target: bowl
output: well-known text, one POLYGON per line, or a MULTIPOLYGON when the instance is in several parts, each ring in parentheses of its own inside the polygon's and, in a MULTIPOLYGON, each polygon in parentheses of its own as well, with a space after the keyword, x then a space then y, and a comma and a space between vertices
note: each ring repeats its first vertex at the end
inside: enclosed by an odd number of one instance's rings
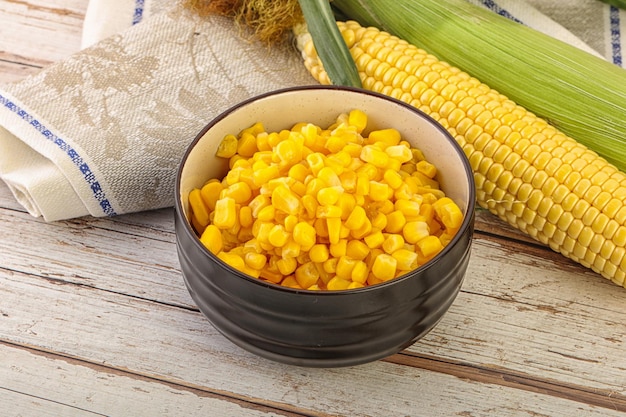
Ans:
POLYGON ((308 86, 278 90, 249 99, 227 110, 210 122, 195 138, 184 155, 177 174, 175 201, 175 229, 178 255, 183 278, 192 298, 201 312, 215 328, 235 344, 251 352, 274 361, 306 367, 337 367, 358 365, 384 358, 399 352, 417 341, 435 326, 453 303, 461 287, 469 261, 473 233, 475 189, 471 167, 461 148, 447 131, 430 117, 413 107, 390 97, 360 89, 332 86, 308 86), (400 131, 404 139, 422 150, 427 159, 437 167, 441 189, 454 200, 464 213, 462 226, 451 242, 429 262, 402 276, 383 283, 352 290, 330 291, 295 290, 253 278, 229 266, 204 247, 190 224, 187 195, 194 187, 201 187, 209 178, 223 178, 229 169, 227 163, 214 155, 225 134, 237 133, 259 121, 263 122, 268 132, 288 128, 298 122, 306 121, 322 126, 329 126, 339 114, 357 108, 363 110, 368 116, 368 129, 393 127, 400 131))

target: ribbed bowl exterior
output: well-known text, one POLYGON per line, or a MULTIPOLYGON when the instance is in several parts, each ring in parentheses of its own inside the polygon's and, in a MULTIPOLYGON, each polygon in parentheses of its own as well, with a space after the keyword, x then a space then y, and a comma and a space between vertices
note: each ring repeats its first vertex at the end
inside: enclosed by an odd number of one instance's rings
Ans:
POLYGON ((237 345, 262 357, 289 364, 312 367, 334 367, 355 365, 380 359, 398 352, 417 341, 432 329, 447 311, 459 292, 469 261, 473 228, 467 228, 456 244, 447 254, 424 267, 392 281, 360 290, 327 292, 298 291, 256 281, 208 257, 196 238, 184 225, 185 219, 177 211, 176 218, 177 248, 184 280, 195 303, 215 328, 237 345))

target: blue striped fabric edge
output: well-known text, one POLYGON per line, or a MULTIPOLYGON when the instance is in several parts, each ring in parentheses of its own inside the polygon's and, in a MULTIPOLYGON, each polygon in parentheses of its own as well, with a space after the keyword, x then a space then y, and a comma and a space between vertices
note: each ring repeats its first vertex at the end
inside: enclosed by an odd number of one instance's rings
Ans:
POLYGON ((145 4, 145 0, 135 0, 135 7, 132 21, 132 25, 134 25, 140 23, 143 18, 145 4))
POLYGON ((611 54, 613 63, 620 66, 623 64, 621 42, 621 34, 620 9, 614 6, 610 6, 609 15, 610 26, 611 48, 611 54))
POLYGON ((523 24, 523 22, 522 21, 518 19, 505 9, 498 5, 495 1, 491 0, 482 0, 482 2, 483 6, 492 11, 502 16, 521 24, 523 24))
POLYGON ((53 143, 69 157, 75 166, 79 169, 82 174, 84 179, 89 185, 94 197, 98 202, 105 215, 114 217, 116 213, 106 195, 95 175, 89 166, 72 146, 62 139, 53 133, 29 113, 1 94, 0 95, 0 105, 1 105, 17 115, 21 119, 26 122, 49 141, 53 143))

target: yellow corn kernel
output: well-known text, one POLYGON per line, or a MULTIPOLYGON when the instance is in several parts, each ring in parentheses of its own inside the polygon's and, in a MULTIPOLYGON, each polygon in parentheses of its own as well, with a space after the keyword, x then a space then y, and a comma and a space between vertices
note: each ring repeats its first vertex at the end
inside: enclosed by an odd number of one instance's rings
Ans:
MULTIPOLYGON (((365 284, 370 271, 369 270, 366 263, 361 260, 357 260, 352 270, 351 276, 351 280, 356 283, 365 284)), ((364 285, 354 287, 353 285, 352 288, 359 288, 364 285)))
POLYGON ((252 191, 250 187, 247 183, 243 182, 236 182, 223 190, 221 196, 233 198, 237 204, 247 204, 252 196, 252 191))
POLYGON ((453 200, 447 197, 443 197, 433 204, 433 207, 438 217, 447 228, 452 229, 457 229, 461 226, 463 219, 463 214, 460 209, 453 200))
POLYGON ((326 186, 331 187, 341 187, 341 180, 338 174, 331 168, 327 166, 322 167, 317 174, 317 178, 321 180, 326 186))
POLYGON ((316 212, 316 218, 337 218, 341 220, 342 211, 340 207, 332 205, 330 206, 326 206, 318 205, 316 212))
POLYGON ((295 273, 295 278, 299 285, 303 288, 309 288, 316 284, 319 277, 319 273, 316 267, 313 262, 308 262, 296 268, 295 273))
POLYGON ((342 222, 340 216, 336 217, 330 217, 326 219, 326 223, 328 232, 328 239, 331 244, 339 243, 341 235, 341 230, 342 222))
POLYGON ((361 260, 365 259, 370 252, 370 248, 361 240, 354 239, 348 241, 346 247, 346 255, 353 259, 357 260, 361 260))
POLYGON ((252 215, 252 209, 248 206, 242 206, 239 210, 239 222, 242 228, 249 228, 253 225, 254 219, 252 215))
POLYGON ((290 190, 284 186, 279 186, 274 189, 271 196, 272 204, 276 209, 281 211, 287 214, 291 214, 298 215, 301 208, 301 202, 299 198, 290 190))
POLYGON ((230 158, 234 156, 237 152, 238 144, 238 140, 236 136, 232 134, 229 134, 224 137, 220 143, 216 152, 216 156, 223 158, 230 158))
POLYGON ((368 140, 369 143, 374 143, 381 142, 389 146, 398 145, 401 139, 401 135, 399 131, 392 128, 387 128, 389 129, 376 130, 369 133, 368 140))
POLYGON ((200 189, 193 189, 189 194, 189 204, 196 221, 200 226, 205 227, 209 224, 209 209, 205 204, 202 198, 200 189))
POLYGON ((369 176, 365 174, 361 173, 357 174, 357 179, 355 193, 357 195, 363 195, 361 196, 369 195, 370 191, 370 180, 369 176))
POLYGON ((424 221, 410 221, 405 224, 402 230, 402 234, 405 240, 409 243, 414 244, 431 235, 430 226, 424 221))
POLYGON ((302 152, 303 146, 299 144, 294 140, 285 140, 278 143, 274 149, 274 156, 279 160, 279 165, 284 166, 288 165, 290 166, 301 161, 303 156, 302 152))
POLYGON ((309 256, 311 261, 317 263, 322 263, 328 260, 330 255, 328 246, 324 244, 314 244, 309 251, 309 256))
POLYGON ((370 192, 369 197, 374 201, 387 201, 390 196, 390 191, 392 191, 388 184, 381 182, 370 180, 369 191, 370 192))
POLYGON ((256 216, 257 219, 263 222, 270 222, 274 220, 276 215, 276 210, 274 206, 270 205, 259 210, 256 216))
POLYGON ((301 245, 294 241, 290 235, 285 243, 280 249, 280 254, 283 258, 287 257, 292 258, 298 258, 301 254, 301 245))
POLYGON ((326 187, 319 190, 316 197, 319 204, 325 206, 331 206, 336 204, 341 194, 341 188, 337 187, 326 187))
POLYGON ((378 168, 384 168, 388 166, 389 160, 389 156, 383 151, 372 145, 366 145, 361 149, 360 159, 365 162, 369 163, 378 168))
POLYGON ((327 284, 327 289, 330 290, 336 291, 337 290, 345 290, 349 288, 352 283, 352 281, 350 280, 342 279, 338 277, 333 277, 327 284))
POLYGON ((243 132, 240 136, 238 140, 237 151, 238 154, 244 157, 252 157, 256 151, 258 151, 256 139, 256 136, 252 134, 247 132, 243 132))
POLYGON ((307 251, 315 245, 317 236, 315 228, 308 223, 303 221, 296 223, 293 229, 293 237, 294 241, 301 245, 302 249, 307 251))
POLYGON ((209 210, 212 211, 215 209, 215 204, 219 198, 221 192, 223 188, 221 182, 214 180, 206 183, 201 189, 201 195, 202 199, 209 210))
POLYGON ((370 234, 366 236, 365 236, 364 240, 367 246, 371 249, 377 248, 381 246, 384 242, 385 238, 383 234, 380 230, 375 230, 370 234))
MULTIPOLYGON (((386 148, 385 151, 389 157, 394 159, 404 164, 405 163, 413 159, 413 154, 410 148, 404 145, 401 144, 397 145, 393 145, 386 148)), ((410 170, 416 166, 412 164, 408 165, 403 165, 403 170, 410 170)))
POLYGON ((247 268, 246 267, 245 263, 241 256, 231 252, 221 251, 218 255, 217 253, 218 258, 230 266, 236 269, 241 271, 247 268))
POLYGON ((395 277, 397 265, 397 260, 390 255, 382 253, 378 255, 374 260, 371 270, 374 276, 379 279, 383 281, 387 281, 395 277))
POLYGON ((352 259, 347 256, 341 256, 338 260, 336 270, 335 272, 337 277, 347 280, 352 280, 352 272, 357 262, 357 260, 352 259))
POLYGON ((254 252, 246 252, 243 257, 245 263, 248 267, 259 271, 263 269, 267 263, 267 257, 262 254, 254 252))
POLYGON ((383 177, 386 183, 393 189, 398 189, 401 185, 405 184, 404 183, 402 176, 396 171, 391 169, 386 169, 384 173, 383 177))
POLYGON ((287 215, 283 222, 284 227, 285 225, 285 230, 290 233, 293 233, 295 227, 300 221, 299 217, 294 215, 287 215))
POLYGON ((206 248, 214 254, 218 254, 222 251, 223 247, 223 242, 221 232, 221 230, 214 225, 211 224, 206 227, 201 236, 200 240, 206 248))
POLYGON ((328 246, 330 254, 331 255, 335 258, 339 258, 343 256, 346 256, 347 252, 347 246, 348 240, 346 239, 341 239, 336 243, 330 243, 328 246))
POLYGON ((276 224, 271 229, 268 234, 268 242, 275 247, 280 247, 284 246, 287 242, 290 236, 290 234, 285 230, 284 226, 280 224, 276 224))
POLYGON ((351 230, 356 230, 362 227, 367 217, 366 213, 363 207, 357 205, 352 211, 344 223, 345 227, 351 230))
POLYGON ((402 248, 403 249, 399 249, 391 254, 397 262, 397 270, 404 271, 409 271, 418 267, 417 262, 418 256, 416 252, 414 251, 402 248))
POLYGON ((396 251, 402 248, 405 244, 405 240, 402 235, 396 234, 389 234, 385 239, 382 245, 382 249, 388 254, 391 254, 396 251))
POLYGON ((284 278, 280 284, 282 286, 295 289, 303 289, 298 283, 295 277, 293 276, 288 276, 284 278))
POLYGON ((295 258, 282 258, 276 261, 276 266, 282 275, 285 276, 292 274, 296 269, 297 267, 297 262, 295 258))
POLYGON ((401 233, 406 223, 406 218, 402 212, 398 210, 394 210, 386 216, 387 220, 387 224, 384 230, 389 233, 401 233))
POLYGON ((342 220, 346 221, 357 205, 355 196, 350 193, 345 193, 341 194, 337 203, 337 204, 341 209, 341 216, 342 220))
MULTIPOLYGON (((253 182, 256 187, 260 187, 265 184, 266 184, 271 180, 280 177, 280 172, 277 166, 272 165, 263 167, 262 165, 255 167, 253 166, 253 182)), ((254 165, 257 165, 256 162, 254 165)))
POLYGON ((434 165, 424 160, 417 162, 416 167, 417 171, 422 174, 429 178, 435 178, 437 171, 434 165))
POLYGON ((234 226, 237 220, 236 203, 234 199, 226 197, 217 201, 212 223, 216 226, 221 229, 228 229, 234 226))
POLYGON ((356 127, 357 133, 360 133, 366 128, 368 119, 366 113, 358 109, 354 109, 349 112, 348 121, 349 124, 356 127))
POLYGON ((421 212, 421 205, 418 201, 408 200, 401 199, 396 201, 394 207, 398 211, 402 212, 405 218, 411 217, 415 217, 420 216, 421 212))
POLYGON ((416 245, 420 250, 423 255, 427 257, 432 257, 443 249, 443 246, 440 241, 438 237, 434 236, 428 236, 416 242, 416 245))
POLYGON ((332 257, 334 258, 330 258, 323 263, 323 270, 328 274, 335 274, 338 260, 338 258, 332 257))

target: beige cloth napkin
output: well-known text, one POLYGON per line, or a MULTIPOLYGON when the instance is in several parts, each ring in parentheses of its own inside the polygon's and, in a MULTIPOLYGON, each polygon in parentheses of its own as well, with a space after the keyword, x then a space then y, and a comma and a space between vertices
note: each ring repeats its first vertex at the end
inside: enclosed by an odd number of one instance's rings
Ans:
POLYGON ((0 87, 0 175, 23 206, 34 216, 42 216, 48 221, 84 216, 106 216, 172 206, 176 171, 186 147, 206 123, 229 107, 249 97, 278 88, 316 83, 303 66, 299 54, 290 46, 270 48, 253 42, 238 31, 229 19, 217 17, 202 19, 176 5, 166 12, 156 14, 145 20, 99 42, 25 80, 0 87))

